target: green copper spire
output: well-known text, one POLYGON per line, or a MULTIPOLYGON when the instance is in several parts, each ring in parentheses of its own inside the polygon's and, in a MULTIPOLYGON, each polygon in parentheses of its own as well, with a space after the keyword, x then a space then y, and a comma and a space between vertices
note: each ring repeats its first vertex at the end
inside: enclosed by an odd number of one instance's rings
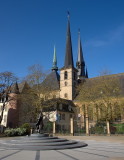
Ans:
POLYGON ((52 70, 58 71, 56 70, 58 70, 57 63, 56 50, 55 46, 54 45, 54 50, 53 61, 53 65, 52 70))

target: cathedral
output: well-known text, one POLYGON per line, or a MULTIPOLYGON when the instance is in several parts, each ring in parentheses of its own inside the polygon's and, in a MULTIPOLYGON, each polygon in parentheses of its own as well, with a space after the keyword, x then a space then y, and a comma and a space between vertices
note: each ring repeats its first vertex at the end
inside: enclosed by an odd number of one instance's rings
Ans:
MULTIPOLYGON (((65 58, 64 65, 60 70, 60 74, 58 73, 57 60, 56 51, 54 46, 53 62, 52 71, 49 75, 48 75, 44 81, 43 80, 42 86, 46 86, 51 89, 50 90, 49 94, 43 95, 44 98, 46 103, 49 101, 54 101, 54 105, 53 105, 50 107, 54 114, 54 115, 58 115, 57 116, 59 120, 57 121, 56 122, 56 129, 59 130, 64 130, 69 131, 70 129, 70 118, 73 118, 77 116, 76 106, 75 105, 73 101, 76 97, 76 88, 79 83, 84 80, 88 78, 88 73, 86 68, 85 67, 85 62, 84 60, 82 48, 80 35, 80 31, 79 30, 78 41, 78 52, 77 57, 76 68, 74 65, 72 47, 71 37, 70 22, 70 18, 68 14, 67 30, 66 37, 66 45, 65 58), (65 123, 66 121, 66 125, 65 123)), ((44 113, 48 111, 48 109, 44 108, 43 109, 44 113)), ((56 116, 52 116, 55 117, 57 117, 56 116)))
MULTIPOLYGON (((85 65, 82 48, 80 35, 80 31, 79 30, 78 37, 78 49, 76 67, 75 67, 73 59, 72 44, 71 37, 70 22, 70 18, 68 14, 67 28, 66 37, 66 44, 65 59, 64 64, 62 68, 60 68, 60 73, 59 75, 57 64, 57 59, 55 46, 54 48, 53 61, 52 72, 48 75, 44 81, 43 80, 42 86, 47 86, 48 90, 48 94, 47 92, 43 95, 41 96, 44 98, 45 102, 44 101, 44 106, 47 106, 47 102, 51 101, 53 102, 51 106, 47 108, 45 107, 43 108, 43 112, 47 118, 47 114, 50 114, 50 121, 55 123, 56 132, 60 131, 59 132, 63 131, 68 132, 71 130, 70 127, 70 120, 71 118, 76 119, 79 113, 75 104, 74 101, 77 95, 77 86, 83 81, 88 78, 88 73, 86 68, 85 65)), ((75 126, 78 124, 74 124, 75 126)))
MULTIPOLYGON (((51 72, 42 83, 41 85, 44 86, 48 86, 46 87, 50 89, 49 94, 42 94, 41 92, 41 98, 44 98, 44 106, 50 99, 50 101, 54 101, 53 105, 48 109, 43 109, 44 113, 50 110, 54 113, 53 117, 60 117, 59 118, 58 122, 57 118, 55 118, 56 123, 56 127, 59 130, 63 129, 64 130, 68 130, 70 125, 70 117, 74 117, 75 115, 75 105, 73 102, 76 96, 76 86, 84 79, 88 78, 88 73, 86 68, 85 67, 85 62, 84 60, 82 48, 80 35, 80 31, 79 30, 78 41, 78 51, 77 58, 76 67, 74 66, 73 57, 70 26, 70 16, 68 15, 67 27, 66 40, 66 44, 65 59, 63 67, 60 70, 60 75, 58 72, 57 61, 56 50, 54 46, 53 63, 52 70, 51 72)), ((29 119, 24 121, 20 119, 19 110, 20 108, 18 103, 14 100, 15 101, 13 106, 11 106, 8 102, 6 105, 3 115, 3 119, 1 124, 6 127, 14 128, 22 124, 27 122, 32 123, 29 119)), ((27 85, 28 84, 24 84, 23 87, 18 86, 17 82, 12 88, 11 93, 11 95, 15 95, 19 93, 21 94, 25 89, 27 85)), ((2 106, 2 101, 1 103, 1 108, 2 106)), ((55 121, 51 118, 52 120, 50 121, 55 121)))
MULTIPOLYGON (((43 93, 41 93, 41 99, 43 99, 43 106, 41 106, 43 114, 44 114, 44 123, 46 127, 49 123, 50 122, 53 126, 53 130, 51 130, 55 133, 63 132, 68 133, 72 133, 73 135, 72 126, 76 127, 74 129, 79 128, 77 127, 81 124, 80 128, 87 126, 86 129, 86 133, 89 134, 89 127, 95 125, 96 121, 93 125, 93 118, 89 124, 89 119, 88 115, 84 114, 85 110, 82 114, 80 109, 85 101, 80 103, 76 98, 77 96, 77 87, 81 82, 88 81, 96 81, 100 78, 98 77, 88 79, 88 72, 85 63, 82 47, 80 35, 80 30, 78 33, 78 47, 77 60, 76 65, 74 65, 72 47, 71 35, 70 24, 70 16, 68 15, 67 23, 66 42, 66 47, 64 65, 60 69, 58 73, 57 59, 56 50, 54 46, 53 63, 51 70, 53 70, 51 72, 45 79, 41 84, 41 86, 48 89, 43 93), (45 107, 49 105, 49 107, 45 107)), ((24 113, 20 114, 20 105, 17 101, 16 99, 15 99, 10 102, 7 102, 6 106, 3 113, 3 119, 1 125, 5 127, 14 128, 21 125, 25 123, 29 123, 33 126, 36 122, 36 120, 32 121, 33 117, 26 117, 22 119, 22 117, 24 113)), ((20 93, 25 92, 25 90, 29 89, 29 87, 27 83, 18 87, 18 86, 17 82, 12 88, 10 95, 15 97, 20 93)), ((121 84, 122 94, 121 93, 121 98, 123 101, 124 93, 124 74, 122 73, 123 74, 110 75, 110 78, 115 77, 120 80, 121 84)), ((1 109, 0 112, 0 116, 1 114, 3 102, 1 100, 0 105, 1 109)), ((121 120, 122 118, 124 122, 124 116, 121 115, 121 120)), ((94 111, 91 113, 96 112, 94 107, 94 111)), ((97 83, 100 83, 100 79, 99 82, 97 83)))
POLYGON ((56 95, 54 95, 54 97, 59 98, 70 100, 74 100, 76 95, 76 87, 81 81, 82 80, 88 78, 88 74, 87 70, 85 66, 85 62, 84 60, 82 48, 80 35, 80 31, 79 30, 78 41, 78 51, 77 58, 76 67, 74 66, 73 57, 72 44, 71 39, 70 22, 70 18, 68 14, 67 32, 66 37, 66 45, 65 58, 64 65, 60 70, 60 76, 58 72, 57 62, 56 51, 54 46, 53 64, 52 69, 52 73, 49 75, 47 77, 43 83, 42 85, 46 85, 50 87, 52 87, 52 89, 56 91, 56 95))

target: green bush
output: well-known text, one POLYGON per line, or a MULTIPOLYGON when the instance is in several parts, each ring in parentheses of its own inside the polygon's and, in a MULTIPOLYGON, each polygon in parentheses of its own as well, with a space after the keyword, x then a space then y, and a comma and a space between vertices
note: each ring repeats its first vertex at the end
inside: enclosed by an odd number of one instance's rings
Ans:
POLYGON ((26 134, 29 135, 30 135, 31 129, 31 127, 29 123, 25 123, 19 128, 24 129, 26 129, 26 134))
POLYGON ((103 122, 97 122, 94 127, 91 127, 90 129, 90 133, 93 134, 105 134, 105 129, 104 128, 106 124, 103 122))
POLYGON ((5 135, 10 137, 15 136, 21 136, 26 135, 26 129, 22 128, 8 129, 10 128, 6 129, 4 133, 5 133, 5 135))
POLYGON ((104 128, 100 126, 94 126, 96 127, 92 127, 90 130, 90 133, 93 134, 104 134, 104 128))
POLYGON ((17 136, 21 136, 26 135, 26 129, 24 128, 18 128, 16 129, 17 133, 17 136))
POLYGON ((117 129, 116 128, 115 126, 110 126, 110 132, 111 134, 115 134, 117 129))
POLYGON ((116 134, 124 134, 124 124, 113 124, 113 125, 116 129, 116 134))
POLYGON ((6 132, 4 132, 6 136, 19 136, 30 135, 31 126, 27 123, 26 123, 24 124, 19 128, 11 129, 9 129, 9 128, 4 131, 6 132))
POLYGON ((53 128, 53 126, 52 122, 47 122, 44 126, 44 131, 49 132, 51 132, 53 128))

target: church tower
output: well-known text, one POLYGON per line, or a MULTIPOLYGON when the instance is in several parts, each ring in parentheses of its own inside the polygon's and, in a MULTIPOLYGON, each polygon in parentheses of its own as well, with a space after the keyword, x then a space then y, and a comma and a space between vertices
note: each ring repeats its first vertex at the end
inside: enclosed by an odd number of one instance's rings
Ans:
POLYGON ((71 100, 73 100, 75 96, 75 92, 77 80, 77 71, 74 67, 73 59, 72 46, 71 38, 70 25, 70 17, 68 13, 67 33, 66 38, 66 48, 65 61, 64 66, 65 67, 61 68, 60 73, 60 98, 71 100))
MULTIPOLYGON (((85 67, 85 61, 84 60, 82 48, 80 35, 80 31, 79 29, 78 38, 78 56, 76 66, 78 71, 77 76, 78 76, 78 80, 80 80, 84 78, 86 78, 85 67)), ((87 73, 87 68, 86 71, 87 73)))

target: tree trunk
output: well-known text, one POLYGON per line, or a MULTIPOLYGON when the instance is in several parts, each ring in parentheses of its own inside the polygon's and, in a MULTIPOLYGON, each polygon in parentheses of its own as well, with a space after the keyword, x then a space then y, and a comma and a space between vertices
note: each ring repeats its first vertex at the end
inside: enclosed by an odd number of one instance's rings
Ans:
POLYGON ((110 136, 110 125, 109 120, 106 120, 107 131, 107 135, 110 136))
POLYGON ((0 125, 2 123, 4 110, 5 107, 5 103, 3 103, 2 110, 2 112, 0 116, 0 125))

